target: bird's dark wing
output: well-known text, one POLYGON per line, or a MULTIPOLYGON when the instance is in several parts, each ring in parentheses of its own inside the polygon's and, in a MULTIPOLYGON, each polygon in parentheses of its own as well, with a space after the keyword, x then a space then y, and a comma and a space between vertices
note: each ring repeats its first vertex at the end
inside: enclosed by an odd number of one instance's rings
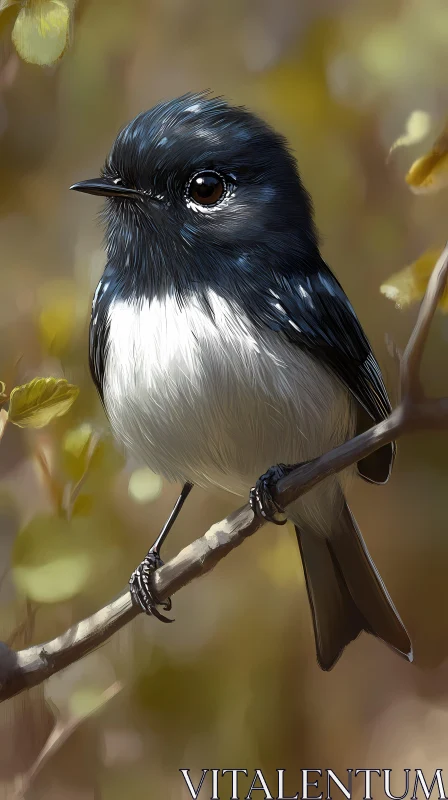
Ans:
POLYGON ((104 372, 108 346, 109 334, 109 310, 114 288, 113 283, 113 279, 108 266, 106 269, 98 285, 93 299, 89 335, 89 363, 91 374, 99 394, 101 401, 104 402, 103 392, 104 372))
MULTIPOLYGON (((322 262, 320 268, 309 275, 297 274, 274 281, 268 289, 264 311, 264 321, 272 328, 283 331, 291 341, 307 349, 328 366, 346 386, 359 404, 358 431, 369 426, 369 419, 378 422, 383 420, 391 413, 391 406, 378 364, 356 315, 341 286, 326 264, 322 262)), ((376 483, 384 483, 389 477, 395 454, 395 443, 383 447, 357 464, 361 477, 376 483)))

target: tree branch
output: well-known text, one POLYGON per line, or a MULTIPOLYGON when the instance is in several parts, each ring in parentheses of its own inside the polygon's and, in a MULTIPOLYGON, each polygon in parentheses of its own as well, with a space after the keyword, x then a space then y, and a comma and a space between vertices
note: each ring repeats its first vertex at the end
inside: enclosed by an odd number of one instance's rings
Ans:
MULTIPOLYGON (((420 367, 431 324, 439 301, 445 288, 448 274, 448 243, 434 268, 413 330, 401 362, 400 375, 401 400, 389 418, 320 457, 299 467, 278 482, 274 493, 276 502, 283 508, 304 494, 325 478, 357 462, 382 446, 409 432, 417 430, 448 428, 448 397, 434 399, 425 397, 420 378, 420 367)), ((125 591, 121 596, 88 618, 73 626, 60 636, 46 643, 15 652, 4 643, 0 643, 0 701, 7 699, 26 689, 38 684, 98 647, 141 612, 132 604, 129 592, 125 591)), ((154 589, 161 600, 167 599, 193 580, 213 569, 229 552, 240 545, 264 524, 264 520, 253 515, 249 505, 245 505, 214 525, 200 538, 189 545, 154 574, 154 589)))

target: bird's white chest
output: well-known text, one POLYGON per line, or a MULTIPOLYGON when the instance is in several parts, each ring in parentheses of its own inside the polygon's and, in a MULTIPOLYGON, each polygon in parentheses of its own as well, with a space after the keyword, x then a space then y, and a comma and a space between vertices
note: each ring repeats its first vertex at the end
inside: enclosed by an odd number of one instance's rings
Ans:
POLYGON ((207 313, 193 296, 183 304, 170 294, 162 300, 132 302, 118 301, 111 305, 109 337, 104 386, 105 406, 115 433, 131 452, 155 471, 172 480, 189 480, 203 486, 214 484, 242 494, 254 480, 271 465, 278 462, 292 463, 313 457, 346 439, 352 427, 350 402, 346 390, 315 360, 277 333, 269 330, 260 331, 239 308, 210 290, 208 298, 212 314, 207 313))

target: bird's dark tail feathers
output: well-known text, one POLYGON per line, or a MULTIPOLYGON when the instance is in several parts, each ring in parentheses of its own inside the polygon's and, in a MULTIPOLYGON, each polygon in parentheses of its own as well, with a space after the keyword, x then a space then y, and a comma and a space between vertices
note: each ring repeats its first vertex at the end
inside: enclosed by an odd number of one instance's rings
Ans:
POLYGON ((296 527, 313 619, 318 663, 323 670, 330 670, 338 659, 346 645, 357 637, 362 630, 377 636, 409 660, 413 658, 411 641, 364 543, 361 533, 348 506, 345 502, 341 515, 336 519, 329 537, 325 537, 309 529, 296 527))

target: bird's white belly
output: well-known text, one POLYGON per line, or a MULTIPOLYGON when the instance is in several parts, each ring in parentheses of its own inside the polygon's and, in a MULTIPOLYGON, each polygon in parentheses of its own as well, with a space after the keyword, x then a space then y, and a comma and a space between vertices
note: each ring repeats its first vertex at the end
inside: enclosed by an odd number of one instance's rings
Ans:
POLYGON ((239 308, 210 290, 208 298, 215 320, 201 308, 194 296, 182 305, 172 295, 159 300, 132 302, 118 301, 111 305, 108 354, 106 361, 104 388, 105 406, 115 434, 138 459, 169 480, 189 481, 205 487, 213 485, 244 495, 260 474, 275 463, 295 463, 315 457, 342 442, 353 432, 354 413, 348 392, 323 366, 277 332, 257 329, 239 308))

